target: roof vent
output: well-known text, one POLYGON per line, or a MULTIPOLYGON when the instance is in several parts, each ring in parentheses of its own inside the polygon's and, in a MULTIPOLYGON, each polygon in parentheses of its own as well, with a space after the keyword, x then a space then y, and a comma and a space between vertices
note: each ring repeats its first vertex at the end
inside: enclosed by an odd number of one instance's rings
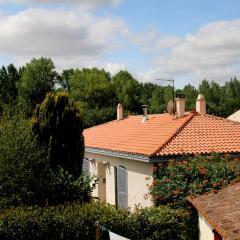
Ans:
POLYGON ((147 109, 148 105, 142 105, 143 109, 143 112, 142 123, 146 122, 148 120, 147 109))

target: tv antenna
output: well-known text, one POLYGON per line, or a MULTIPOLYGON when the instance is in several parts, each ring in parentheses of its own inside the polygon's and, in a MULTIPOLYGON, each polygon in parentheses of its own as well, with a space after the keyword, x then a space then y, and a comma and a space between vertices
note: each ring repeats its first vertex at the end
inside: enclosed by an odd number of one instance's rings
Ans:
POLYGON ((169 114, 173 115, 175 112, 175 80, 172 78, 168 79, 160 78, 155 80, 158 81, 167 82, 172 85, 172 101, 169 101, 167 106, 167 110, 169 114))

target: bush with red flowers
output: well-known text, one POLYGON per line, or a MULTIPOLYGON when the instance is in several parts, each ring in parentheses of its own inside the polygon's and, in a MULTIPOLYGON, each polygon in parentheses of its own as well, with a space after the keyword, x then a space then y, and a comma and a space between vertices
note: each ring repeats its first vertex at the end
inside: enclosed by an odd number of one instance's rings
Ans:
POLYGON ((220 189, 227 185, 232 181, 237 179, 237 175, 235 172, 235 167, 236 161, 231 161, 223 157, 216 155, 209 157, 204 157, 200 156, 189 160, 177 161, 171 162, 165 165, 158 166, 154 171, 154 179, 153 183, 150 188, 150 192, 153 199, 156 205, 165 205, 169 204, 173 207, 186 207, 186 197, 201 194, 212 191, 216 193, 220 189))

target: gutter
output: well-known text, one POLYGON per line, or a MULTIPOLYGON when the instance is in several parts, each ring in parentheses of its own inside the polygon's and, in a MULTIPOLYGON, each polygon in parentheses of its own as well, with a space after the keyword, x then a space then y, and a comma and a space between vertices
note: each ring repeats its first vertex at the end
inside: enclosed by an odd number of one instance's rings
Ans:
POLYGON ((110 156, 115 157, 123 158, 128 159, 135 160, 143 162, 150 162, 150 157, 146 155, 137 154, 133 154, 125 152, 120 152, 112 151, 104 149, 88 147, 85 147, 85 152, 89 153, 93 153, 97 154, 110 156))
MULTIPOLYGON (((107 149, 94 148, 90 147, 85 147, 85 152, 109 156, 122 158, 139 161, 153 163, 164 162, 162 163, 177 160, 184 160, 196 156, 196 154, 175 155, 165 156, 151 156, 140 154, 135 154, 124 152, 107 150, 107 149)), ((236 152, 234 153, 222 153, 218 154, 221 156, 225 156, 232 159, 236 158, 240 158, 240 152, 236 152)), ((203 156, 207 156, 211 155, 211 153, 208 153, 204 154, 197 154, 203 156)))

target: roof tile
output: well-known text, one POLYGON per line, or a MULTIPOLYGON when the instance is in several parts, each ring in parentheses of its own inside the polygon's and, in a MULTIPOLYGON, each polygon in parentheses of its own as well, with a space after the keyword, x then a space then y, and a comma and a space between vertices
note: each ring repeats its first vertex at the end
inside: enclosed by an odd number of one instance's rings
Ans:
POLYGON ((174 155, 197 154, 205 154, 213 152, 226 153, 240 152, 240 123, 217 117, 205 114, 201 115, 195 112, 191 112, 180 118, 174 117, 168 114, 163 114, 149 115, 149 120, 143 123, 141 122, 142 118, 141 116, 131 116, 119 121, 116 120, 87 129, 84 132, 86 147, 102 149, 106 150, 151 156, 165 156, 174 155))
POLYGON ((221 190, 216 194, 214 193, 210 193, 199 196, 195 198, 189 198, 189 200, 198 211, 209 223, 222 237, 227 240, 240 239, 240 197, 239 199, 240 193, 240 183, 235 183, 234 185, 230 185, 227 187, 221 190))

